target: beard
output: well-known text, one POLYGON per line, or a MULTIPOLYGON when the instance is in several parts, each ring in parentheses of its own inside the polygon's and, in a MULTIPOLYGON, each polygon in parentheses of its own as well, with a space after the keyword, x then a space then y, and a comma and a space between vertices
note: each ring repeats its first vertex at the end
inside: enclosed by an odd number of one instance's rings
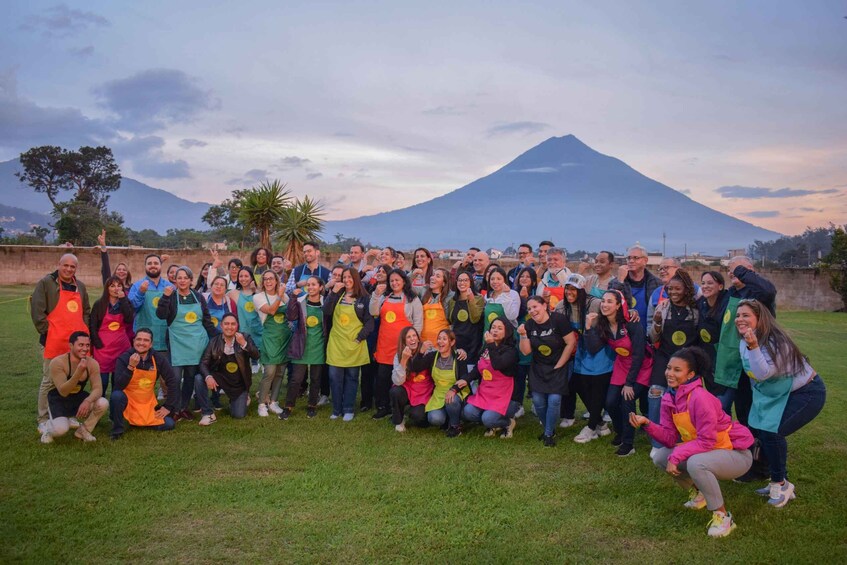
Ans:
POLYGON ((147 277, 154 279, 160 277, 161 273, 161 269, 150 270, 152 269, 147 269, 145 272, 147 277))

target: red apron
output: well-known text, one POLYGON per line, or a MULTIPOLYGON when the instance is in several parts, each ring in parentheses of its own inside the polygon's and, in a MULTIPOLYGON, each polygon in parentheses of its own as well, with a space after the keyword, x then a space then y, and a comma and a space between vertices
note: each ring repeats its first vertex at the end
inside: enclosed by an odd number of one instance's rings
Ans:
POLYGON ((477 367, 482 377, 476 394, 469 396, 467 402, 483 410, 492 410, 502 415, 506 414, 514 389, 514 379, 493 368, 486 351, 478 362, 477 367))
POLYGON ((164 423, 164 419, 155 415, 157 400, 154 388, 157 376, 157 372, 155 358, 151 358, 152 366, 150 370, 135 369, 130 381, 124 389, 128 402, 124 412, 125 419, 133 426, 156 426, 164 423))
MULTIPOLYGON (((608 343, 617 355, 614 362, 612 375, 610 384, 617 386, 626 384, 626 377, 632 365, 632 343, 630 337, 625 333, 621 338, 614 340, 609 340, 608 343)), ((649 386, 653 362, 652 355, 647 351, 636 379, 637 383, 645 386, 649 386)))
POLYGON ((59 300, 56 306, 47 316, 48 332, 43 355, 46 360, 70 352, 69 338, 76 331, 88 332, 88 328, 83 319, 82 297, 78 291, 63 290, 59 281, 60 288, 59 293, 59 300))
POLYGON ((397 353, 397 346, 400 333, 404 327, 412 326, 412 324, 405 315, 405 300, 398 302, 389 302, 387 297, 380 310, 380 325, 377 342, 377 346, 374 357, 377 362, 382 364, 393 365, 394 359, 397 353))
POLYGON ((405 381, 402 385, 406 390, 409 400, 411 406, 425 405, 428 402, 434 389, 434 383, 431 377, 431 373, 429 367, 425 370, 408 374, 405 381))
POLYGON ((429 341, 435 346, 437 337, 441 330, 446 329, 450 327, 442 304, 439 302, 432 304, 432 303, 423 305, 423 325, 421 335, 421 342, 429 341))
POLYGON ((118 357, 131 347, 130 339, 131 325, 126 324, 121 313, 113 314, 107 312, 102 321, 99 330, 98 335, 103 345, 102 348, 93 348, 93 356, 99 364, 101 373, 112 373, 115 367, 115 363, 118 357))
POLYGON ((549 311, 553 311, 555 307, 560 301, 564 299, 564 286, 558 287, 546 287, 550 294, 548 300, 548 305, 549 311))

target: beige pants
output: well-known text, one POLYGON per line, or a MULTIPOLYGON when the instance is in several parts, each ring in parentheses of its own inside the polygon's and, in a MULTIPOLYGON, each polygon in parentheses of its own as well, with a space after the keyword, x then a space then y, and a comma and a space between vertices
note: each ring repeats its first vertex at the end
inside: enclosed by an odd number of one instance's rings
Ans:
POLYGON ((37 408, 38 407, 37 423, 40 424, 48 420, 48 405, 47 394, 53 387, 52 381, 49 375, 49 365, 52 359, 43 359, 42 372, 42 380, 39 388, 37 408))

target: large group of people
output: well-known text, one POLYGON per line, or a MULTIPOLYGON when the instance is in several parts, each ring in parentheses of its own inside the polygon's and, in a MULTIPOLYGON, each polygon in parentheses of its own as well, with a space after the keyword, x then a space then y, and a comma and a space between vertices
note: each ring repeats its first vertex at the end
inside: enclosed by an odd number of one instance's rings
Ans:
POLYGON ((144 275, 134 281, 125 262, 111 269, 105 239, 101 235, 102 295, 91 307, 86 288, 76 277, 77 257, 63 254, 55 271, 40 279, 31 297, 31 314, 43 347, 43 373, 38 395, 38 427, 44 444, 75 429, 75 437, 90 443, 99 419, 109 411, 112 440, 122 439, 130 425, 168 432, 199 413, 199 426, 215 424, 225 395, 232 419, 246 418, 255 392, 257 417, 293 418, 300 398, 305 397, 305 417, 314 418, 328 404, 329 418, 346 422, 371 411, 373 420, 389 419, 397 433, 410 426, 439 429, 451 439, 479 424, 485 437, 513 438, 519 418, 534 419, 540 445, 554 448, 564 429, 575 425, 577 397, 585 404, 587 423, 572 439, 582 445, 609 436, 617 457, 634 455, 636 431, 641 427, 652 441, 651 460, 691 492, 686 508, 711 510, 710 537, 728 535, 736 525, 723 500, 718 481, 754 476, 754 457, 768 469, 769 484, 756 492, 778 509, 795 497, 795 485, 787 479, 787 437, 812 420, 825 404, 825 385, 775 318, 776 288, 742 255, 729 260, 727 281, 719 271, 705 271, 696 283, 674 258, 663 258, 656 276, 647 267, 647 251, 636 243, 621 262, 608 250, 572 271, 566 265, 567 252, 550 241, 518 246, 518 265, 508 270, 474 247, 450 268, 437 267, 431 251, 421 247, 409 254, 409 271, 402 253, 390 247, 368 251, 356 244, 333 265, 322 264, 319 243, 303 244, 304 263, 295 266, 265 247, 252 252, 249 265, 234 257, 225 265, 216 251, 196 275, 187 265, 166 265, 167 256, 147 255, 144 275), (523 412, 527 396, 534 418, 523 412))

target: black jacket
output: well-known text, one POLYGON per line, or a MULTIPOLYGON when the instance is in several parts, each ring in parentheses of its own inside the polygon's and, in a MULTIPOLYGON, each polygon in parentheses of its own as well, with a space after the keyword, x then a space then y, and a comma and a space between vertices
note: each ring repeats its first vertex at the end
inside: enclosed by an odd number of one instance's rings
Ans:
MULTIPOLYGON (((358 318, 363 325, 357 337, 360 342, 366 340, 373 330, 374 326, 374 320, 369 310, 370 296, 366 293, 361 296, 356 298, 354 305, 354 309, 358 318)), ((344 292, 337 293, 331 292, 326 296, 323 307, 324 317, 323 325, 328 336, 332 326, 332 320, 335 308, 344 292)))
MULTIPOLYGON (((180 387, 178 378, 173 371, 166 355, 151 349, 146 360, 142 359, 136 367, 145 371, 153 367, 151 358, 155 358, 157 378, 164 381, 167 394, 163 405, 173 415, 178 411, 180 400, 180 387)), ((131 380, 132 374, 128 367, 130 356, 137 352, 132 347, 117 358, 115 368, 113 386, 113 391, 124 390, 131 380)))
MULTIPOLYGON (((103 344, 99 336, 99 330, 102 324, 102 318, 98 313, 101 298, 97 300, 92 308, 88 323, 89 328, 91 345, 95 348, 102 348, 103 344)), ((118 303, 120 310, 125 322, 131 329, 135 315, 135 311, 126 296, 124 298, 119 299, 118 303)), ((104 299, 108 302, 108 298, 104 299)))
MULTIPOLYGON (((201 358, 199 366, 200 375, 204 378, 215 372, 223 372, 223 363, 225 343, 223 334, 219 334, 211 338, 201 358)), ((252 371, 250 359, 259 360, 259 350, 249 335, 243 334, 246 340, 246 347, 242 349, 238 342, 234 342, 234 351, 239 370, 248 391, 252 384, 252 371)))
MULTIPOLYGON (((170 296, 163 294, 160 298, 156 311, 156 316, 167 321, 169 327, 176 318, 178 310, 178 292, 176 289, 170 296)), ((202 323, 210 338, 217 333, 211 318, 206 301, 202 294, 193 290, 189 290, 199 304, 202 311, 202 323)))

